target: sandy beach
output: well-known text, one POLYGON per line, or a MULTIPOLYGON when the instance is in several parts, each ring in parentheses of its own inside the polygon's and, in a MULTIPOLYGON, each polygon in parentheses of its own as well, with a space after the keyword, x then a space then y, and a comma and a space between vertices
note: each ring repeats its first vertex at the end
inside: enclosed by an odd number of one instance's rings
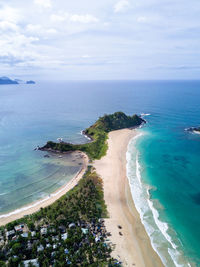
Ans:
POLYGON ((109 148, 106 156, 101 159, 94 162, 94 166, 96 169, 98 174, 102 177, 104 184, 104 195, 108 210, 109 218, 104 221, 108 232, 111 232, 110 240, 115 245, 115 249, 112 253, 112 256, 122 262, 124 266, 153 267, 164 266, 157 254, 153 249, 151 245, 150 240, 141 222, 139 214, 136 209, 133 202, 126 173, 126 154, 129 141, 137 134, 136 130, 125 129, 121 130, 110 132, 108 142, 109 148), (122 227, 120 230, 118 226, 122 227))
MULTIPOLYGON (((121 130, 115 131, 109 133, 108 145, 109 147, 106 156, 100 160, 96 160, 93 165, 96 169, 98 174, 102 177, 104 184, 104 195, 108 210, 109 218, 104 220, 108 232, 111 232, 110 240, 115 247, 112 256, 122 262, 124 266, 154 267, 163 266, 162 262, 152 247, 148 236, 141 221, 138 213, 134 205, 130 191, 128 180, 126 176, 126 154, 129 141, 137 134, 136 130, 125 129, 121 130)), ((47 198, 20 209, 20 211, 15 211, 7 216, 0 218, 0 226, 33 213, 53 203, 77 184, 84 174, 88 164, 88 158, 85 154, 81 152, 83 156, 84 162, 83 167, 71 181, 53 193, 47 198)))
POLYGON ((19 219, 23 217, 24 216, 29 215, 37 211, 41 208, 47 207, 53 203, 58 199, 65 194, 75 186, 79 181, 82 177, 86 170, 88 165, 88 159, 87 155, 81 152, 80 151, 80 155, 82 155, 83 161, 83 165, 80 171, 75 175, 73 179, 72 179, 66 184, 57 190, 53 193, 47 198, 44 199, 28 205, 19 209, 8 214, 7 215, 6 213, 4 218, 1 214, 0 219, 0 226, 8 223, 17 219, 19 219))

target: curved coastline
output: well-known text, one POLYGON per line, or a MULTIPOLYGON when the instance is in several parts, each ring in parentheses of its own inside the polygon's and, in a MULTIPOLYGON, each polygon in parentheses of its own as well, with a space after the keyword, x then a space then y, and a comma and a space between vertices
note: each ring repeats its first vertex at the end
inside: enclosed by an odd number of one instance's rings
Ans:
POLYGON ((104 196, 110 218, 105 220, 107 231, 111 232, 110 240, 116 246, 111 255, 123 263, 124 266, 131 266, 135 265, 138 266, 159 267, 164 265, 158 255, 153 248, 151 244, 150 239, 146 232, 143 224, 142 224, 140 216, 134 204, 127 176, 126 163, 127 165, 126 155, 129 142, 138 134, 136 130, 124 129, 123 130, 113 131, 108 134, 108 150, 106 156, 99 160, 95 161, 94 166, 102 178, 104 183, 104 196))
POLYGON ((141 132, 140 134, 131 139, 128 146, 127 155, 127 176, 129 180, 129 183, 133 200, 136 208, 140 216, 142 222, 150 239, 152 246, 156 252, 160 257, 162 261, 165 266, 184 266, 191 267, 196 265, 192 262, 184 255, 183 248, 182 244, 175 231, 166 221, 160 218, 160 209, 163 208, 158 199, 151 199, 151 195, 150 190, 155 188, 146 183, 142 180, 142 175, 141 171, 143 168, 139 159, 139 151, 135 145, 136 143, 137 137, 145 135, 141 132))
POLYGON ((83 156, 83 161, 84 163, 82 167, 71 180, 51 194, 49 196, 32 203, 16 210, 9 212, 10 213, 0 215, 0 226, 6 225, 8 223, 21 218, 27 215, 29 215, 33 213, 38 211, 40 208, 44 208, 50 205, 61 197, 74 187, 77 184, 84 174, 87 168, 89 160, 87 155, 85 153, 81 152, 80 152, 83 156))
MULTIPOLYGON (((163 265, 160 259, 152 247, 150 240, 141 221, 140 216, 134 204, 128 179, 126 173, 126 154, 129 143, 132 138, 137 137, 137 131, 133 129, 124 129, 120 130, 109 132, 108 149, 106 156, 99 160, 96 160, 93 164, 97 171, 97 173, 101 175, 104 183, 104 194, 110 218, 105 220, 105 224, 108 232, 111 232, 111 242, 116 246, 112 253, 112 256, 123 262, 123 266, 130 266, 134 265, 144 267, 159 267, 163 265), (120 225, 123 229, 118 229, 120 225)), ((87 155, 85 153, 81 152, 84 157, 84 164, 81 170, 77 173, 73 179, 48 197, 9 213, 8 214, 0 215, 0 225, 4 225, 21 217, 32 214, 40 209, 50 205, 75 186, 83 176, 88 165, 89 160, 87 155)))

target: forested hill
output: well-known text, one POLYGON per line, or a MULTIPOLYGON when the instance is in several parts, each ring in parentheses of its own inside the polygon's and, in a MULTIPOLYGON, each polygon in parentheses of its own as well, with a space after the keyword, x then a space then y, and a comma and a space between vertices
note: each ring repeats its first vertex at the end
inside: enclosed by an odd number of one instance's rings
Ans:
POLYGON ((85 144, 76 145, 68 143, 62 142, 58 143, 50 141, 49 140, 45 146, 40 148, 40 150, 51 151, 63 152, 79 150, 84 152, 88 155, 90 159, 98 159, 105 155, 107 150, 107 145, 106 140, 110 131, 126 128, 137 127, 146 122, 138 115, 128 116, 122 112, 116 112, 113 114, 107 115, 107 114, 97 120, 93 125, 86 129, 83 133, 92 139, 92 142, 85 144))
POLYGON ((109 132, 115 130, 119 130, 119 129, 135 127, 141 125, 144 121, 142 118, 137 115, 129 116, 122 112, 116 112, 113 114, 107 115, 107 114, 97 120, 95 124, 94 124, 85 131, 85 133, 89 133, 91 129, 97 129, 102 130, 106 132, 109 132))

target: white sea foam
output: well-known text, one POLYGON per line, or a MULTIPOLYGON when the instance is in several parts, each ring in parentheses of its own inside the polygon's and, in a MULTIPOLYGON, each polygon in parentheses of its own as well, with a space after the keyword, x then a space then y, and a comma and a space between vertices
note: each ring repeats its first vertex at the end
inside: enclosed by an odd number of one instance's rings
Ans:
POLYGON ((84 131, 83 130, 79 133, 82 135, 87 139, 90 141, 93 140, 91 138, 83 133, 84 131))
MULTIPOLYGON (((157 252, 165 266, 185 266, 190 266, 190 264, 183 261, 183 256, 172 238, 168 233, 169 227, 168 223, 164 222, 159 219, 159 211, 155 208, 153 200, 151 200, 149 191, 153 188, 146 184, 142 180, 141 171, 141 167, 139 163, 139 153, 136 149, 135 144, 137 139, 143 135, 143 133, 139 133, 138 135, 133 138, 129 144, 127 154, 127 175, 128 177, 132 195, 136 208, 140 215, 141 220, 150 238, 152 246, 156 252, 157 252)), ((176 243, 178 244, 180 243, 177 238, 176 243)), ((176 236, 175 232, 173 236, 176 236)))
POLYGON ((150 116, 152 114, 148 113, 143 113, 139 114, 143 117, 146 116, 150 116))
POLYGON ((8 217, 12 215, 14 215, 27 210, 36 206, 44 202, 50 198, 48 197, 47 197, 43 199, 39 201, 38 201, 31 205, 18 209, 15 210, 9 213, 0 215, 0 218, 4 218, 8 217))
POLYGON ((151 199, 147 199, 148 203, 153 215, 154 220, 156 224, 162 233, 163 235, 166 239, 171 245, 174 250, 176 250, 178 248, 175 243, 174 244, 171 238, 167 232, 169 228, 168 224, 165 222, 160 221, 159 219, 159 215, 158 211, 154 208, 153 203, 154 202, 149 200, 151 199))

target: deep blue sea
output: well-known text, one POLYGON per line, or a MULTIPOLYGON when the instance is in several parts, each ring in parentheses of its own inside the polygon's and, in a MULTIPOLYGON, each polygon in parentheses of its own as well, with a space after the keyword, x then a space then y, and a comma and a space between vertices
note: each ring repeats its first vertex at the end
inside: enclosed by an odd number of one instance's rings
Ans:
POLYGON ((91 124, 101 115, 118 111, 123 111, 129 114, 151 114, 145 117, 147 123, 142 129, 138 129, 139 137, 130 142, 127 154, 127 170, 134 201, 147 231, 151 239, 153 247, 158 253, 166 266, 200 266, 200 160, 200 135, 187 132, 185 128, 200 125, 200 81, 85 81, 81 82, 43 82, 32 85, 0 85, 0 214, 6 213, 47 195, 69 180, 81 167, 69 158, 67 166, 52 158, 44 158, 44 152, 34 151, 35 146, 45 144, 47 140, 55 140, 61 136, 66 141, 77 143, 86 141, 80 132, 91 124))

